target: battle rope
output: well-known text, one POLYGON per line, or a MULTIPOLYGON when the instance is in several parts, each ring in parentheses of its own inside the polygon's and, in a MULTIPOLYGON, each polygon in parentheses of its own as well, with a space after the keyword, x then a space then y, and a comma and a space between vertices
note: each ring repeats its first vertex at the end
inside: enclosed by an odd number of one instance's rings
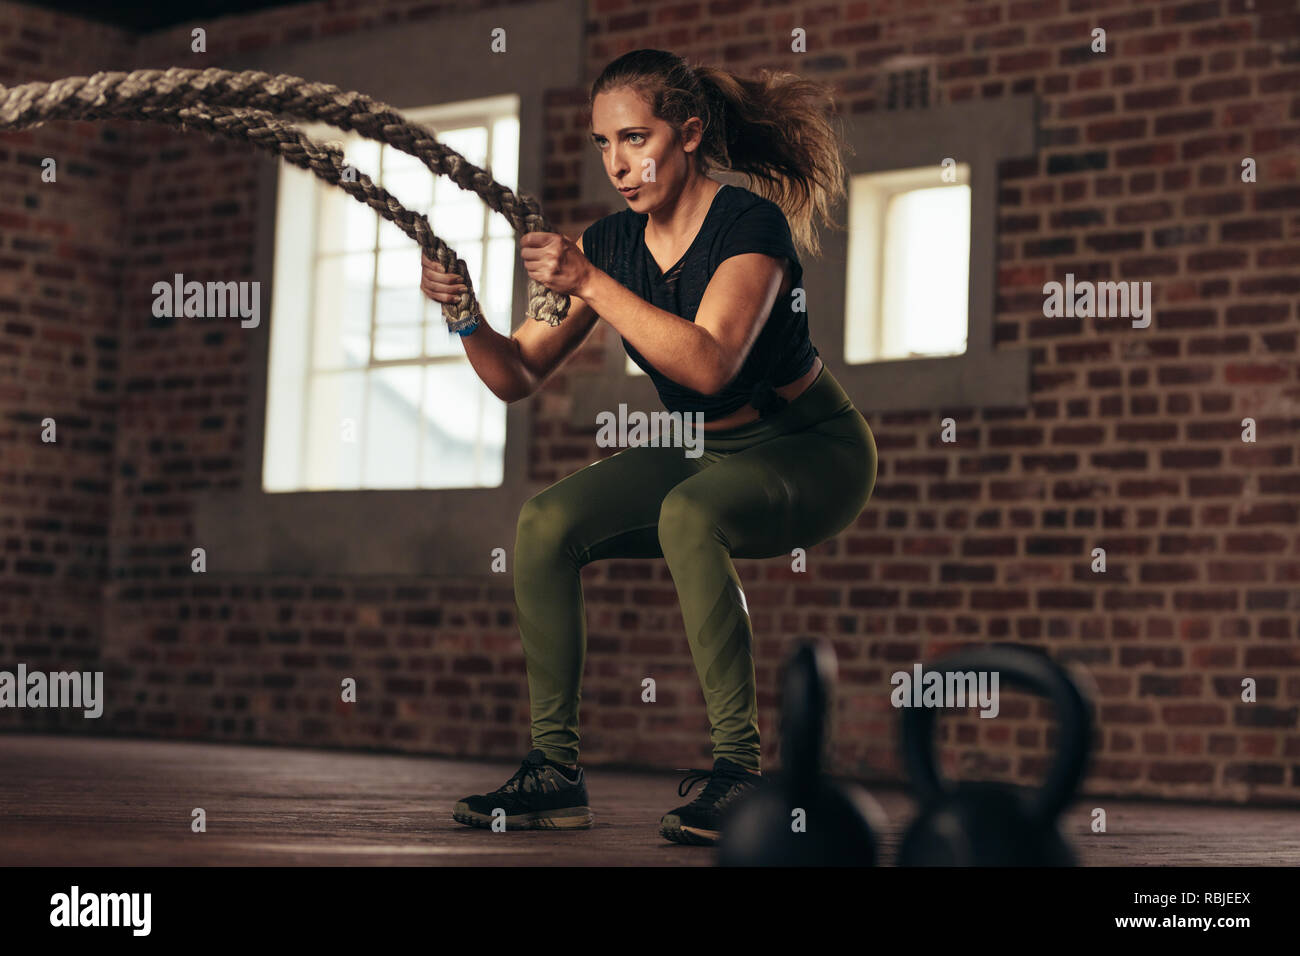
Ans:
MULTIPOLYGON (((113 118, 169 124, 240 140, 275 153, 367 204, 413 239, 430 259, 460 276, 469 291, 455 302, 442 304, 449 328, 455 332, 483 318, 469 278, 453 250, 434 234, 425 216, 411 212, 359 170, 354 179, 344 173, 349 167, 337 146, 314 142, 293 125, 275 118, 280 114, 327 123, 383 143, 419 159, 430 170, 479 195, 490 208, 504 216, 518 233, 554 230, 533 197, 512 192, 455 151, 437 141, 430 131, 406 120, 391 107, 358 93, 288 75, 251 71, 175 69, 110 72, 0 88, 0 130, 38 127, 51 120, 93 120, 113 118)), ((568 313, 569 297, 549 290, 529 278, 527 315, 555 327, 568 313)))

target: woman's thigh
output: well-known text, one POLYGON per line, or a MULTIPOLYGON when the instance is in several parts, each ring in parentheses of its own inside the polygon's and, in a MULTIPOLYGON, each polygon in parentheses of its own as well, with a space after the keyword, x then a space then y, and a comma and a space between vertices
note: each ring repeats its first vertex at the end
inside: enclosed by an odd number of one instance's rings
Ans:
POLYGON ((864 418, 856 409, 799 432, 776 438, 728 455, 706 469, 680 483, 671 493, 679 501, 684 498, 706 510, 727 542, 733 558, 767 558, 789 553, 795 547, 808 548, 827 540, 852 524, 864 508, 875 485, 878 460, 874 439, 864 418))
POLYGON ((661 505, 666 495, 676 486, 699 472, 702 460, 686 458, 683 448, 634 446, 579 469, 529 499, 520 512, 520 537, 544 528, 563 537, 563 544, 580 564, 608 558, 660 558, 662 554, 657 532, 661 505))

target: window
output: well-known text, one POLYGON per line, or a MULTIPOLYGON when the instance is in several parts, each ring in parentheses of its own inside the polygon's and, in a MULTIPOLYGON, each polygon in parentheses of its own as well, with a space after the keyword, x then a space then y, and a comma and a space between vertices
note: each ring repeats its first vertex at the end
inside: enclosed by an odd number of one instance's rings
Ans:
POLYGON ((854 175, 849 182, 849 227, 844 360, 852 365, 890 359, 960 355, 966 351, 968 338, 968 289, 970 266, 971 193, 969 163, 959 163, 854 175))
MULTIPOLYGON (((305 223, 277 215, 284 186, 276 163, 258 162, 247 194, 257 217, 249 239, 253 277, 263 281, 265 322, 246 333, 249 375, 243 410, 247 416, 239 479, 195 496, 195 539, 209 551, 209 566, 243 574, 368 577, 373 575, 470 580, 496 587, 503 579, 492 555, 514 542, 520 505, 554 475, 529 447, 537 400, 506 403, 504 461, 500 484, 428 489, 406 480, 389 482, 402 487, 347 487, 316 491, 302 479, 302 434, 282 422, 305 419, 308 348, 305 298, 315 295, 315 238, 305 223), (283 233, 302 227, 303 237, 296 269, 288 269, 283 233), (291 449, 287 479, 268 487, 268 478, 286 474, 263 458, 282 454, 291 449), (276 272, 299 293, 282 295, 271 285, 276 272), (271 390, 278 390, 276 407, 268 414, 271 390)), ((566 0, 539 1, 401 24, 239 55, 237 67, 327 80, 395 107, 469 153, 451 134, 466 128, 486 129, 494 176, 523 196, 546 197, 547 97, 554 88, 584 87, 585 9, 566 0), (528 40, 495 57, 487 70, 481 43, 445 43, 447 37, 489 36, 497 27, 528 40), (518 151, 500 142, 518 122, 518 151), (457 105, 445 114, 421 108, 430 103, 457 105)), ((477 270, 473 277, 490 323, 499 331, 507 325, 498 303, 510 300, 511 327, 525 320, 528 279, 513 235, 509 271, 498 274, 491 241, 508 237, 482 222, 477 233, 481 263, 469 241, 437 219, 442 191, 428 198, 436 230, 477 270)), ((474 379, 467 388, 448 387, 441 402, 459 402, 457 421, 469 422, 489 461, 487 425, 478 425, 474 379)), ((359 413, 333 410, 331 441, 342 435, 342 417, 355 417, 358 454, 365 432, 359 413)), ((383 247, 376 214, 345 195, 343 202, 369 214, 377 251, 383 247)), ((422 354, 416 365, 450 365, 450 356, 422 354)), ((423 400, 428 390, 420 386, 405 398, 409 423, 416 395, 423 400)), ((428 320, 451 341, 434 302, 428 320)), ((338 141, 345 133, 330 125, 318 139, 338 141)), ((418 200, 394 184, 394 195, 413 206, 418 200)), ((301 220, 318 215, 303 201, 297 207, 301 220)), ((423 452, 404 466, 417 477, 423 452)), ((454 187, 448 196, 473 200, 477 198, 454 187)), ((360 170, 376 178, 383 172, 382 167, 360 170)), ((436 179, 421 167, 422 183, 436 179)))
MULTIPOLYGON (((476 376, 459 341, 446 328, 440 306, 419 291, 420 249, 406 234, 342 190, 282 160, 276 218, 273 316, 262 485, 267 492, 495 487, 503 484, 506 408, 476 376)), ((385 145, 323 124, 302 127, 314 140, 341 142, 348 163, 383 186, 408 209, 426 215, 434 231, 465 260, 487 322, 500 334, 510 335, 517 240, 509 224, 477 196, 430 172, 418 159, 385 145)), ((403 112, 407 119, 433 129, 438 139, 514 191, 519 187, 519 96, 505 95, 403 112)))

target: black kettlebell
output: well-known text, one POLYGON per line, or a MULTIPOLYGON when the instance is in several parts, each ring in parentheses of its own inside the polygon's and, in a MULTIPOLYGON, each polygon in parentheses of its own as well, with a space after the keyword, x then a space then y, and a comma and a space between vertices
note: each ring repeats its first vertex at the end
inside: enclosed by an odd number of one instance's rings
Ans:
POLYGON ((859 787, 837 783, 823 775, 823 757, 827 737, 830 695, 835 680, 836 664, 833 652, 823 645, 805 641, 799 644, 788 663, 784 680, 781 719, 782 773, 740 799, 723 819, 718 862, 724 866, 871 866, 877 861, 877 837, 888 821, 878 803, 859 787))
POLYGON ((1059 730, 1059 752, 1041 787, 1036 790, 989 782, 947 782, 938 772, 933 743, 936 708, 905 708, 901 723, 902 758, 921 803, 920 813, 910 826, 899 849, 899 866, 1073 866, 1077 860, 1058 830, 1056 819, 1070 802, 1085 773, 1091 737, 1091 704, 1065 669, 1045 656, 1014 645, 997 644, 963 650, 925 669, 943 672, 999 672, 999 681, 1046 697, 1054 702, 1059 730))

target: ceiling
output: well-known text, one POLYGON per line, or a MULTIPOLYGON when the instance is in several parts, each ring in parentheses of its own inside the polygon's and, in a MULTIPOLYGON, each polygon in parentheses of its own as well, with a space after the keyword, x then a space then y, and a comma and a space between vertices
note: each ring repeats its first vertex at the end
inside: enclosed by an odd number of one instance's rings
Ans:
POLYGON ((146 33, 183 23, 196 22, 258 10, 290 6, 307 0, 185 0, 181 3, 173 0, 45 0, 16 0, 20 3, 48 11, 64 13, 142 33, 146 33))

